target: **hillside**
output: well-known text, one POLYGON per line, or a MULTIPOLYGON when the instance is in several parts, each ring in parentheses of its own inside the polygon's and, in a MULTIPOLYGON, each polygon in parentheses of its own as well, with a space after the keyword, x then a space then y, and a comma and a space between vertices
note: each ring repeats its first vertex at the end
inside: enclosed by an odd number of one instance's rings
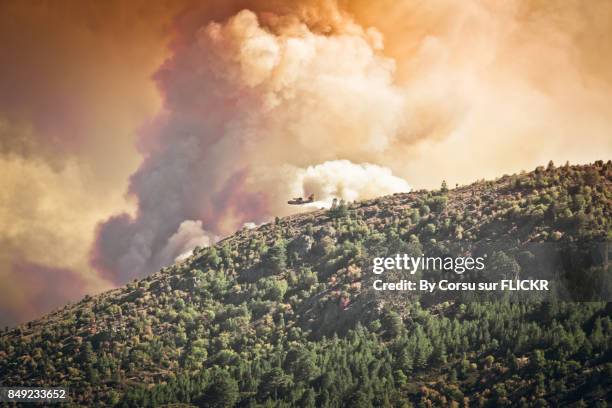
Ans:
POLYGON ((67 386, 76 405, 152 406, 180 402, 197 406, 297 406, 306 407, 431 406, 596 406, 612 400, 612 336, 609 249, 606 243, 612 236, 612 161, 583 166, 539 167, 534 171, 449 189, 404 193, 283 218, 254 229, 244 229, 210 248, 198 248, 190 258, 141 280, 67 306, 39 320, 3 332, 0 337, 0 385, 67 386), (497 276, 533 276, 544 267, 542 249, 556 254, 555 274, 562 268, 564 287, 558 289, 558 297, 544 302, 473 301, 460 294, 383 293, 372 290, 372 259, 393 254, 489 254, 486 273, 497 276))

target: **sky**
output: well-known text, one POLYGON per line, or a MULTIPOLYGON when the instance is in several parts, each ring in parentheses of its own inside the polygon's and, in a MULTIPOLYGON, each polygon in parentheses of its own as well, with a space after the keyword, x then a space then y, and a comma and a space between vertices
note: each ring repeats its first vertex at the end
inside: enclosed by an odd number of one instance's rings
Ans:
POLYGON ((437 188, 444 179, 452 186, 535 168, 549 161, 583 163, 612 158, 612 4, 608 1, 475 0, 285 1, 210 1, 200 4, 182 1, 9 1, 0 2, 0 291, 0 325, 14 325, 38 317, 67 303, 145 276, 189 254, 195 246, 209 245, 247 224, 254 225, 300 210, 285 203, 290 198, 315 193, 315 207, 327 206, 335 196, 352 201, 419 188, 437 188))

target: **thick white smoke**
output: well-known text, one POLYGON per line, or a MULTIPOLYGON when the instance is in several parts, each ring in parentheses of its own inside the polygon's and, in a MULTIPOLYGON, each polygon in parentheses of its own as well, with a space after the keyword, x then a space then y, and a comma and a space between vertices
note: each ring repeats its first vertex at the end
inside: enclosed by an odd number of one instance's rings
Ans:
POLYGON ((410 186, 405 180, 392 174, 390 168, 368 163, 355 164, 347 160, 336 160, 301 168, 290 165, 281 165, 281 171, 270 171, 257 179, 267 185, 276 186, 268 192, 274 213, 286 213, 289 207, 285 203, 287 197, 306 197, 314 193, 315 202, 303 205, 302 208, 313 208, 330 207, 334 199, 342 199, 348 201, 373 198, 377 196, 410 191, 410 186), (265 178, 270 176, 272 180, 265 178))
POLYGON ((201 221, 187 220, 181 223, 177 231, 168 240, 167 245, 161 250, 161 262, 166 263, 182 260, 190 256, 196 247, 207 247, 214 243, 219 238, 208 233, 203 229, 201 221))

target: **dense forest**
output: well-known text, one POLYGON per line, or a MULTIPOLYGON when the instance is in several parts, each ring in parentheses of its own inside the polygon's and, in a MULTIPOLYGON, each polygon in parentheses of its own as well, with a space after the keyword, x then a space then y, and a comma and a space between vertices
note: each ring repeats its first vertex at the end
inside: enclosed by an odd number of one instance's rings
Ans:
MULTIPOLYGON (((608 242, 612 237, 612 161, 582 166, 542 166, 533 171, 451 188, 443 182, 440 189, 415 191, 359 202, 338 202, 328 209, 286 217, 250 230, 246 228, 210 247, 196 249, 192 257, 124 287, 79 301, 36 321, 2 331, 0 338, 0 381, 1 385, 68 386, 73 405, 248 407, 394 407, 605 406, 612 401, 612 307, 608 242), (462 293, 379 292, 372 289, 372 258, 396 253, 489 255, 484 276, 471 278, 528 278, 546 270, 557 278, 554 294, 538 299, 522 300, 498 296, 474 299, 462 293)), ((439 279, 442 273, 420 272, 420 276, 439 279)), ((468 279, 451 273, 448 279, 468 279)), ((392 280, 394 271, 384 276, 392 280)))

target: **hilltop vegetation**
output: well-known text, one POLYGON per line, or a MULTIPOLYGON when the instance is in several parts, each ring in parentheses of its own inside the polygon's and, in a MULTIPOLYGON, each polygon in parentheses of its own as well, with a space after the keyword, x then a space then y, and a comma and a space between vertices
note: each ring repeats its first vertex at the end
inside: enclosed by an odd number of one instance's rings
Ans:
POLYGON ((546 242, 552 250, 577 255, 562 260, 565 282, 580 288, 580 300, 595 300, 607 291, 610 272, 607 243, 612 237, 611 219, 612 185, 612 162, 584 166, 540 167, 531 172, 449 189, 445 184, 437 191, 418 191, 354 203, 340 203, 334 208, 283 218, 257 228, 243 230, 211 247, 197 249, 192 257, 144 279, 66 307, 39 320, 5 331, 0 338, 0 381, 1 385, 68 386, 77 405, 153 406, 179 402, 197 406, 230 407, 284 406, 319 407, 420 406, 603 406, 612 399, 612 306, 604 301, 566 302, 549 299, 543 302, 470 301, 461 295, 382 293, 372 290, 372 258, 400 253, 419 254, 490 254, 487 274, 506 277, 529 276, 543 266, 531 245, 546 242))

